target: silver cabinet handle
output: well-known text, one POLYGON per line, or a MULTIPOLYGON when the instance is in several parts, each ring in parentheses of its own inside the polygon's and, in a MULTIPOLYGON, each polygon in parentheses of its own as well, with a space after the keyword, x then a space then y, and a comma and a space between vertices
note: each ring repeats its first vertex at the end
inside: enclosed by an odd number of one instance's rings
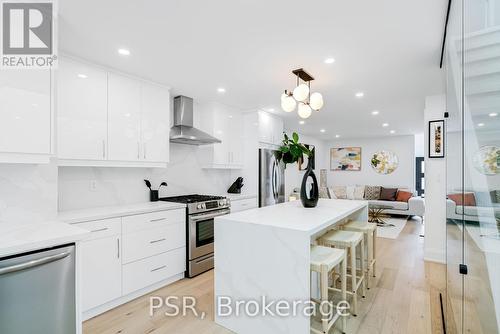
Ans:
POLYGON ((104 160, 106 156, 106 144, 105 140, 102 140, 102 156, 104 160))
POLYGON ((137 159, 140 159, 140 143, 138 140, 137 145, 137 159))
POLYGON ((167 218, 160 218, 158 219, 153 219, 149 221, 151 222, 156 222, 165 220, 167 218))
POLYGON ((152 244, 164 241, 167 239, 165 238, 160 239, 151 241, 150 240, 150 244, 152 244))
POLYGON ((103 228, 89 231, 92 233, 98 232, 105 231, 109 229, 110 228, 107 227, 103 228))
POLYGON ((146 150, 146 145, 148 144, 144 143, 143 152, 143 158, 146 160, 147 155, 146 150))
POLYGON ((164 265, 162 266, 151 270, 151 272, 153 272, 166 268, 166 265, 164 265))
POLYGON ((15 272, 31 268, 38 266, 56 261, 64 258, 71 254, 69 253, 71 252, 65 252, 61 253, 39 259, 34 260, 19 264, 3 268, 0 268, 0 275, 9 274, 7 273, 15 272))
POLYGON ((117 257, 119 260, 120 256, 120 240, 121 239, 117 238, 117 257))

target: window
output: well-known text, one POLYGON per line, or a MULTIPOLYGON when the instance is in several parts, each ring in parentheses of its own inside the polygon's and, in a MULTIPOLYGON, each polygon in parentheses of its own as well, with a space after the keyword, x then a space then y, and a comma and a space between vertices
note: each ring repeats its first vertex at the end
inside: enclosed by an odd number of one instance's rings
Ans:
POLYGON ((424 157, 416 157, 416 174, 415 181, 416 183, 415 188, 418 196, 423 196, 424 194, 425 180, 424 174, 425 170, 425 166, 424 157))

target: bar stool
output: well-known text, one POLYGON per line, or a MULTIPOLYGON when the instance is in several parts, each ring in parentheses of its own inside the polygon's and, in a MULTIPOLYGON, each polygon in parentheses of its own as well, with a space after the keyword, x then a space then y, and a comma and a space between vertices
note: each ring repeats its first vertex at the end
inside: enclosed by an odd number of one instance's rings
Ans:
POLYGON ((320 238, 320 243, 326 246, 344 249, 349 252, 351 265, 350 267, 351 271, 350 275, 346 276, 351 278, 352 292, 348 292, 353 298, 353 315, 357 316, 357 296, 360 285, 362 289, 362 296, 364 297, 366 292, 365 279, 365 268, 364 245, 364 237, 363 233, 359 232, 339 230, 333 230, 328 232, 320 238), (356 253, 356 249, 358 246, 361 260, 361 268, 357 268, 356 253), (359 276, 358 275, 358 270, 360 271, 359 276))
POLYGON ((342 226, 343 230, 360 232, 364 233, 367 258, 367 264, 366 273, 368 277, 366 282, 368 290, 370 287, 370 276, 376 277, 376 244, 377 228, 377 224, 360 221, 352 221, 342 226))
MULTIPOLYGON (((341 288, 342 300, 345 301, 347 292, 346 281, 347 270, 346 251, 342 249, 336 249, 328 247, 318 246, 311 246, 310 257, 310 270, 319 273, 320 277, 320 301, 312 299, 315 302, 320 304, 320 307, 328 307, 329 297, 329 276, 339 264, 342 268, 340 269, 342 282, 341 288)), ((324 314, 328 312, 322 312, 322 331, 318 331, 317 329, 311 327, 312 332, 324 334, 324 333, 328 333, 331 328, 340 317, 342 317, 342 328, 344 332, 346 328, 346 317, 341 315, 331 306, 329 314, 324 314)))

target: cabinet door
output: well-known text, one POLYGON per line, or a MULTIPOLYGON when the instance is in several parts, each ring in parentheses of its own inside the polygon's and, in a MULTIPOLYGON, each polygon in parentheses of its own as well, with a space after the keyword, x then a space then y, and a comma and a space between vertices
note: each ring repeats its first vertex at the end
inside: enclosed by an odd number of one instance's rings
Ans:
POLYGON ((57 152, 59 158, 66 159, 101 160, 106 159, 107 131, 107 72, 80 63, 68 60, 62 60, 59 64, 57 80, 57 96, 58 106, 57 110, 58 126, 57 152))
POLYGON ((116 161, 139 161, 141 156, 140 139, 140 133, 141 85, 140 81, 134 80, 124 76, 110 73, 108 76, 108 148, 109 152, 108 159, 116 161))
POLYGON ((260 111, 259 113, 258 111, 259 127, 259 141, 261 142, 268 143, 272 143, 272 129, 273 123, 272 125, 273 119, 268 113, 260 111))
POLYGON ((51 74, 50 70, 0 70, 0 152, 43 154, 51 154, 51 74))
POLYGON ((122 292, 121 279, 121 271, 120 236, 114 236, 81 242, 82 261, 81 270, 82 288, 81 295, 83 312, 120 297, 122 292))
POLYGON ((230 119, 229 124, 230 136, 229 140, 230 162, 231 165, 242 165, 243 163, 243 116, 239 113, 234 113, 230 119))
POLYGON ((149 84, 143 84, 142 89, 141 102, 142 100, 141 117, 142 157, 143 160, 153 162, 168 162, 169 158, 169 142, 170 120, 170 97, 168 89, 149 84))
POLYGON ((230 163, 230 144, 229 146, 230 136, 229 121, 232 116, 227 110, 220 108, 216 108, 214 111, 214 130, 213 135, 223 142, 214 144, 213 145, 214 149, 213 156, 213 163, 220 165, 226 165, 230 163))
POLYGON ((283 136, 284 125, 282 119, 276 116, 272 116, 272 143, 276 145, 281 145, 281 143, 283 136))

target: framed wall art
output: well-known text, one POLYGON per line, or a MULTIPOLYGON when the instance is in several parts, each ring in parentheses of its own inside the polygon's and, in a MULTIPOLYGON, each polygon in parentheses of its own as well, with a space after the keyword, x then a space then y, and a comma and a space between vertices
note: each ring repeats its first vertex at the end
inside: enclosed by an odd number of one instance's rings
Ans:
POLYGON ((444 120, 429 121, 428 143, 429 147, 428 148, 428 158, 444 158, 445 154, 445 129, 444 120))

